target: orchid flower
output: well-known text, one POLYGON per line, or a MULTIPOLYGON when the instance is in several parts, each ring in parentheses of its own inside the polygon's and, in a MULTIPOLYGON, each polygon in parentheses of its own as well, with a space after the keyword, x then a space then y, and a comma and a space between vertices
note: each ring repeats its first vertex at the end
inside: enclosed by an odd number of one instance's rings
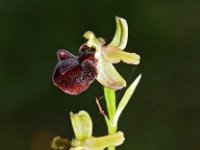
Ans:
POLYGON ((125 63, 135 65, 139 64, 140 60, 140 56, 135 53, 131 53, 123 51, 127 45, 128 37, 128 26, 126 20, 120 17, 116 17, 116 31, 112 41, 107 45, 105 45, 106 41, 102 38, 97 38, 93 32, 89 31, 85 32, 83 36, 87 39, 87 42, 82 45, 79 50, 79 55, 75 56, 65 50, 58 50, 57 54, 58 62, 53 73, 52 78, 53 84, 58 87, 63 91, 71 95, 76 95, 85 91, 89 86, 95 79, 101 83, 105 87, 110 88, 114 90, 118 90, 126 86, 126 82, 123 78, 117 71, 113 65, 121 61, 125 63))
POLYGON ((80 112, 76 114, 70 113, 70 116, 72 124, 73 129, 75 134, 75 138, 70 142, 66 139, 63 139, 59 137, 55 137, 53 140, 51 147, 54 149, 67 150, 103 150, 108 147, 111 146, 117 146, 122 144, 124 140, 124 136, 122 132, 119 131, 119 132, 109 135, 102 136, 100 137, 96 137, 92 136, 92 127, 93 129, 92 121, 89 115, 86 111, 80 111, 80 112))

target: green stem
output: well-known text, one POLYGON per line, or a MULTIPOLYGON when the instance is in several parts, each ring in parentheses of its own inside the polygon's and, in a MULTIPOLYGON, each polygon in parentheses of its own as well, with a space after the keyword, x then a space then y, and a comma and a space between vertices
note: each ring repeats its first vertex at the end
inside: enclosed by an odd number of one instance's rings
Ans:
MULTIPOLYGON (((117 125, 115 125, 113 124, 116 110, 116 98, 115 91, 112 89, 104 87, 104 92, 106 103, 107 110, 108 114, 108 118, 106 115, 105 118, 106 122, 108 131, 108 134, 112 134, 116 133, 117 129, 117 125)), ((115 146, 110 146, 112 147, 108 147, 108 150, 115 150, 115 146)))
POLYGON ((115 115, 116 107, 116 100, 115 91, 112 89, 104 87, 104 94, 105 96, 107 109, 110 121, 111 120, 113 120, 115 115))

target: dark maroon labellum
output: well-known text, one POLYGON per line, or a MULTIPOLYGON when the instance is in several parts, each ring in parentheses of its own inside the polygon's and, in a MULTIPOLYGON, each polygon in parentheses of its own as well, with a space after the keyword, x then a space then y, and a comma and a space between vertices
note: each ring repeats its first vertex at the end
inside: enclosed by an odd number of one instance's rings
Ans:
POLYGON ((94 56, 95 52, 90 48, 85 45, 84 45, 80 47, 80 52, 79 56, 75 56, 63 49, 58 50, 57 52, 58 62, 56 66, 55 67, 52 77, 53 84, 59 88, 66 93, 70 94, 71 95, 76 95, 85 91, 89 86, 95 79, 97 76, 97 71, 96 67, 97 61, 94 56))

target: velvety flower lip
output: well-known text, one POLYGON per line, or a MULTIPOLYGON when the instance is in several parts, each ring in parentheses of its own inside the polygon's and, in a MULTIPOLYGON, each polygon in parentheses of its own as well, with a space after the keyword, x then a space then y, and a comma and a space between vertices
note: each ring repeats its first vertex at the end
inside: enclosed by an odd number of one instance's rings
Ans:
POLYGON ((92 82, 96 79, 97 75, 97 71, 96 67, 97 61, 94 57, 94 53, 93 51, 89 51, 90 49, 89 47, 87 50, 87 46, 82 46, 82 49, 80 47, 80 54, 79 56, 75 56, 63 49, 58 50, 57 53, 58 61, 57 65, 56 65, 52 76, 52 80, 53 84, 59 88, 66 93, 67 93, 71 95, 76 95, 86 90, 92 82))

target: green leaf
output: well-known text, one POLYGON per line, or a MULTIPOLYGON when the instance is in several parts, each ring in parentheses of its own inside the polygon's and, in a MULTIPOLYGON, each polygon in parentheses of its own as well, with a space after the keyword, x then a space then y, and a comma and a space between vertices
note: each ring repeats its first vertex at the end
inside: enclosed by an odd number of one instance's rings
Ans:
POLYGON ((141 78, 141 75, 139 75, 135 80, 129 87, 126 91, 119 104, 116 111, 114 119, 114 124, 118 124, 117 123, 122 112, 126 106, 135 90, 141 78))

